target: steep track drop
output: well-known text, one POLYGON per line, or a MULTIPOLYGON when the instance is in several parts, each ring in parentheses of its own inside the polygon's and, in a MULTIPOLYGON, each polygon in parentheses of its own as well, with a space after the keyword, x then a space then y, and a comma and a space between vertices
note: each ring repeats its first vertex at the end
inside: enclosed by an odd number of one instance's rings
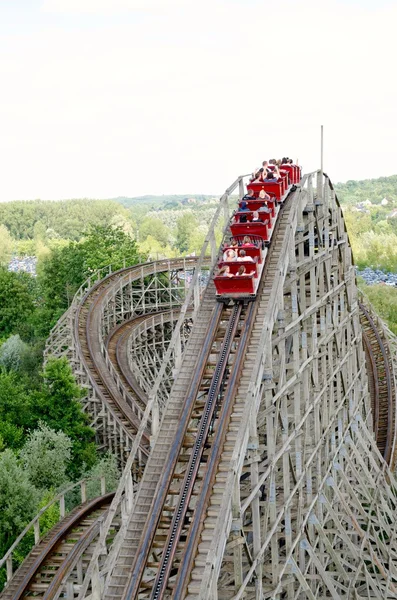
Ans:
MULTIPOLYGON (((106 597, 127 599, 146 598, 153 600, 163 598, 182 598, 186 593, 203 526, 205 527, 210 491, 218 487, 222 478, 223 465, 230 456, 236 438, 234 433, 243 415, 234 403, 240 385, 246 386, 249 382, 253 356, 252 343, 261 331, 255 333, 253 327, 256 315, 263 312, 261 300, 271 290, 274 267, 282 247, 290 205, 293 201, 293 192, 288 198, 277 222, 267 257, 257 299, 243 309, 237 306, 233 311, 240 311, 237 331, 233 333, 236 321, 230 314, 230 308, 221 308, 217 304, 213 309, 213 313, 196 367, 190 377, 190 390, 186 397, 172 444, 162 471, 156 494, 152 499, 150 509, 141 536, 134 535, 134 544, 121 553, 124 567, 119 560, 114 576, 109 582, 106 597), (220 396, 220 407, 213 425, 212 435, 201 434, 199 422, 203 417, 207 405, 204 401, 203 391, 209 400, 213 394, 220 396), (234 341, 233 362, 225 372, 224 352, 226 357, 230 351, 228 340, 234 341), (197 479, 192 478, 194 454, 201 454, 201 458, 196 465, 197 479), (127 579, 128 563, 133 565, 127 579), (242 369, 243 363, 248 366, 246 372, 242 369), (229 321, 229 325, 225 326, 225 316, 229 321)), ((179 376, 186 379, 188 375, 182 368, 179 376)), ((146 470, 141 485, 145 485, 148 474, 146 470)))
POLYGON ((214 285, 210 283, 199 309, 187 347, 184 354, 179 376, 173 387, 170 399, 167 405, 162 421, 162 426, 159 432, 154 446, 150 454, 143 476, 136 493, 134 509, 126 526, 126 531, 121 549, 117 557, 115 567, 109 580, 105 585, 105 597, 113 599, 120 598, 127 583, 132 561, 135 556, 146 521, 149 517, 151 503, 155 495, 156 488, 162 474, 167 457, 174 441, 182 409, 185 400, 201 382, 201 374, 197 373, 197 365, 202 364, 204 369, 206 363, 199 362, 203 353, 208 353, 211 347, 211 339, 208 335, 208 331, 212 331, 219 319, 223 307, 216 305, 214 285), (196 382, 191 382, 193 372, 196 382))
MULTIPOLYGON (((142 542, 141 547, 146 549, 146 569, 149 553, 155 554, 159 545, 166 535, 165 546, 157 568, 157 574, 152 597, 157 599, 162 596, 172 569, 176 569, 174 560, 178 549, 182 546, 189 535, 189 525, 195 513, 195 505, 199 494, 203 492, 201 483, 209 463, 213 446, 216 436, 209 435, 210 427, 217 431, 219 423, 215 411, 223 408, 224 389, 228 387, 232 369, 237 369, 235 345, 241 343, 241 335, 252 312, 252 304, 244 311, 241 305, 235 305, 232 309, 216 307, 222 313, 216 326, 216 334, 212 333, 211 353, 205 358, 206 364, 199 387, 194 390, 187 400, 191 409, 186 411, 185 420, 180 423, 171 454, 173 464, 168 463, 167 471, 163 474, 160 486, 161 494, 157 495, 156 502, 149 520, 157 524, 142 542), (176 496, 177 500, 175 507, 170 509, 176 496), (232 364, 228 363, 233 349, 232 364), (212 372, 211 380, 208 374, 212 372)), ((132 585, 139 587, 138 577, 134 577, 132 585)), ((148 569, 153 570, 157 565, 151 561, 148 569)), ((134 596, 131 587, 126 594, 134 596)), ((178 555, 177 564, 181 560, 178 555)), ((148 586, 144 582, 143 589, 148 586)), ((138 551, 139 557, 143 555, 138 551)))

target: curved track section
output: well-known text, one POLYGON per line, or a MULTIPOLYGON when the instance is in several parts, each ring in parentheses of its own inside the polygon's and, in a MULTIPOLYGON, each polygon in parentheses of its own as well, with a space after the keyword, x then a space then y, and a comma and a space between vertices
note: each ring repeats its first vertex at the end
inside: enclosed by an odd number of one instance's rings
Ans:
POLYGON ((390 353, 387 340, 371 312, 364 304, 360 302, 360 319, 363 330, 363 339, 366 356, 368 377, 372 403, 374 432, 378 447, 386 462, 393 468, 395 464, 395 440, 396 432, 395 428, 396 410, 396 384, 393 363, 390 353))
MULTIPOLYGON (((170 342, 171 334, 179 315, 179 310, 160 312, 133 318, 126 321, 113 330, 106 341, 109 357, 124 385, 138 391, 144 397, 150 390, 155 380, 166 350, 170 342), (139 361, 134 360, 139 357, 139 361)), ((192 311, 187 311, 183 333, 183 342, 181 353, 190 333, 192 322, 192 311)))
POLYGON ((129 366, 127 349, 128 345, 128 338, 134 328, 148 319, 147 315, 130 319, 124 322, 111 332, 106 342, 106 345, 110 360, 118 373, 125 387, 129 387, 141 395, 147 405, 147 399, 146 395, 140 386, 134 374, 129 366))
MULTIPOLYGON (((76 508, 55 526, 34 548, 16 572, 13 578, 1 595, 1 600, 14 600, 40 598, 47 600, 54 600, 61 593, 64 580, 70 575, 77 563, 85 554, 85 563, 89 562, 90 557, 87 551, 99 534, 101 522, 110 505, 114 494, 110 493, 94 499, 76 508)), ((80 572, 85 566, 80 562, 80 572)), ((73 584, 69 583, 69 590, 73 584)))
MULTIPOLYGON (((75 335, 77 340, 79 353, 86 369, 89 374, 92 385, 98 396, 103 399, 116 419, 128 432, 130 436, 135 434, 142 418, 144 407, 144 396, 134 390, 129 390, 123 393, 112 376, 101 351, 102 340, 99 323, 103 299, 111 286, 118 281, 118 276, 114 274, 98 284, 86 294, 77 310, 75 325, 75 335)), ((143 451, 146 455, 150 435, 148 431, 143 438, 143 451)), ((137 272, 140 277, 139 268, 132 268, 128 271, 133 276, 137 272)))
MULTIPOLYGON (((124 379, 110 361, 105 341, 111 331, 124 321, 132 318, 173 308, 178 309, 183 302, 186 291, 186 278, 179 278, 179 272, 193 272, 197 263, 197 258, 179 258, 136 265, 111 273, 91 287, 75 301, 66 318, 61 319, 59 323, 60 333, 56 328, 52 333, 47 355, 54 349, 56 356, 66 352, 61 342, 62 334, 72 329, 67 338, 72 337, 73 341, 68 343, 73 348, 74 357, 68 355, 78 382, 89 390, 87 398, 84 402, 86 410, 92 415, 92 426, 96 429, 98 443, 117 455, 123 466, 138 429, 147 401, 147 396, 133 380, 129 382, 124 379)), ((150 432, 149 429, 144 433, 135 468, 138 476, 148 454, 150 432)))

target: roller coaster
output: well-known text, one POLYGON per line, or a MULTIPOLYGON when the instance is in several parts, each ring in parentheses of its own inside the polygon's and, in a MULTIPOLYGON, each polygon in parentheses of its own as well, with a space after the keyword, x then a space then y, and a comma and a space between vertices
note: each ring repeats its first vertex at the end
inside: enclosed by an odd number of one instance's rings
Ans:
POLYGON ((283 207, 274 213, 261 266, 250 293, 235 287, 218 288, 217 271, 233 231, 236 215, 230 216, 235 189, 244 198, 246 177, 239 177, 222 196, 199 257, 148 262, 94 275, 79 290, 69 311, 61 318, 48 340, 46 355, 67 356, 79 384, 88 391, 82 402, 96 430, 98 445, 117 454, 123 472, 117 492, 88 499, 65 515, 65 501, 60 497, 62 520, 41 539, 38 518, 31 525, 37 544, 14 574, 13 556, 19 539, 0 562, 7 566, 8 582, 0 597, 9 600, 16 598, 141 599, 206 599, 397 598, 396 485, 393 474, 396 457, 396 339, 357 290, 351 252, 340 206, 329 178, 320 171, 307 175, 279 192, 283 207), (221 223, 224 234, 220 251, 215 233, 221 223))

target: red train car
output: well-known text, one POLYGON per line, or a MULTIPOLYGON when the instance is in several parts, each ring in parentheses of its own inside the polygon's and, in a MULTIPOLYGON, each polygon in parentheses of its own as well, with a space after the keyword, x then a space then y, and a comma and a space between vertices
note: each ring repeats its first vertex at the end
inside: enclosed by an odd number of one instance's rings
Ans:
POLYGON ((250 200, 251 199, 246 199, 239 202, 239 205, 241 208, 242 202, 246 202, 246 204, 250 211, 257 211, 265 204, 271 211, 271 217, 275 217, 276 211, 276 200, 273 196, 270 200, 268 200, 257 198, 250 200))
POLYGON ((214 277, 217 300, 227 302, 231 299, 237 301, 255 299, 264 267, 267 251, 267 246, 270 242, 281 204, 290 192, 293 185, 299 182, 301 177, 301 169, 296 165, 287 164, 281 165, 282 177, 277 181, 250 182, 247 186, 247 190, 254 190, 254 198, 246 198, 239 200, 238 209, 233 215, 230 225, 230 230, 233 238, 223 246, 218 265, 218 271, 214 277), (271 212, 259 212, 259 220, 253 221, 254 212, 265 204, 271 212), (272 198, 268 199, 259 198, 259 194, 262 189, 272 198), (244 274, 239 274, 239 268, 244 266, 244 274))
POLYGON ((260 237, 266 242, 270 241, 269 230, 269 220, 265 223, 259 222, 248 222, 240 222, 232 223, 230 226, 231 231, 233 236, 255 235, 260 237))
POLYGON ((285 191, 283 180, 278 181, 274 180, 275 181, 252 182, 247 185, 247 189, 252 189, 255 193, 255 195, 259 196, 259 192, 263 189, 268 193, 272 193, 276 198, 278 202, 281 202, 285 191))
POLYGON ((234 298, 238 299, 240 297, 255 296, 258 283, 258 277, 250 276, 234 276, 233 278, 229 278, 221 276, 214 276, 214 282, 217 290, 217 294, 229 298, 234 298))

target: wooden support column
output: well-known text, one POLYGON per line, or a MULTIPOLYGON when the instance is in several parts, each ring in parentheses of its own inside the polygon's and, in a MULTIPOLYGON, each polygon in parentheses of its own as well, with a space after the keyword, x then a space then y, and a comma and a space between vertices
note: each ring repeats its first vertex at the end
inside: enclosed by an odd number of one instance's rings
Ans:
MULTIPOLYGON (((251 473, 250 471, 252 489, 258 484, 259 478, 259 464, 260 460, 259 447, 259 441, 256 420, 252 414, 250 429, 250 437, 248 445, 251 473)), ((260 492, 258 492, 255 497, 252 503, 252 523, 253 545, 253 557, 256 558, 259 554, 261 546, 261 531, 260 496, 260 492)), ((263 564, 260 560, 256 570, 255 588, 256 590, 256 600, 261 600, 263 596, 262 576, 263 564)))
POLYGON ((236 486, 233 493, 232 510, 233 517, 232 521, 231 538, 233 545, 233 554, 234 574, 235 590, 238 591, 243 583, 242 555, 243 549, 242 526, 240 508, 240 497, 239 488, 236 486))

